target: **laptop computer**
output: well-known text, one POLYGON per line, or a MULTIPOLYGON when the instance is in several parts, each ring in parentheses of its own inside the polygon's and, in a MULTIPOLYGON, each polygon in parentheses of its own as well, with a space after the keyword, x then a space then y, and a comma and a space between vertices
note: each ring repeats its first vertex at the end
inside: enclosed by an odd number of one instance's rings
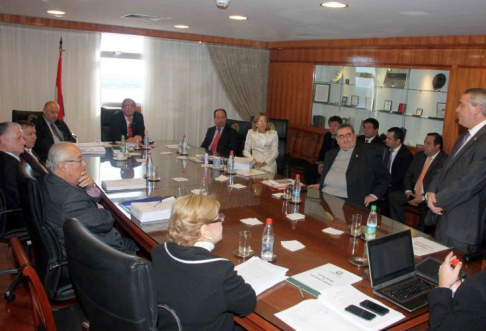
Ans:
POLYGON ((401 232, 378 238, 367 242, 369 266, 371 285, 375 294, 384 298, 402 308, 410 312, 415 310, 428 304, 427 294, 436 287, 435 283, 423 277, 416 271, 411 234, 410 230, 401 232))

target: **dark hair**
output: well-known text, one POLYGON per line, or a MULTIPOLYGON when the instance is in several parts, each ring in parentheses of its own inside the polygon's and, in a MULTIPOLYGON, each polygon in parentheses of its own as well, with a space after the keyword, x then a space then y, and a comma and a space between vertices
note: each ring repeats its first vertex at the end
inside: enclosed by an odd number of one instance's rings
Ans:
POLYGON ((216 109, 213 114, 213 117, 216 117, 216 112, 219 111, 223 111, 225 115, 225 117, 227 117, 227 113, 226 113, 225 109, 219 108, 220 109, 216 109))
POLYGON ((396 140, 400 139, 400 140, 402 144, 404 140, 404 131, 400 128, 396 127, 392 127, 386 132, 393 132, 394 134, 394 139, 396 140))
POLYGON ((22 126, 23 127, 35 127, 35 125, 31 122, 24 120, 20 120, 16 122, 18 124, 22 126))
POLYGON ((440 148, 442 151, 443 147, 443 140, 442 136, 438 133, 434 132, 432 133, 427 133, 427 136, 433 136, 434 138, 434 145, 440 145, 440 148))
POLYGON ((121 107, 123 108, 126 102, 128 101, 132 101, 135 105, 136 107, 136 104, 134 100, 130 98, 125 98, 122 102, 121 107))
POLYGON ((332 122, 337 122, 338 124, 342 124, 342 118, 338 116, 331 116, 328 121, 328 125, 329 124, 332 122))
POLYGON ((346 128, 350 128, 353 134, 354 132, 355 134, 355 131, 352 125, 347 123, 343 123, 341 124, 340 124, 337 130, 338 132, 341 129, 346 128))
POLYGON ((363 127, 365 123, 370 123, 372 124, 374 129, 379 129, 379 123, 376 119, 372 118, 369 118, 363 121, 363 127))

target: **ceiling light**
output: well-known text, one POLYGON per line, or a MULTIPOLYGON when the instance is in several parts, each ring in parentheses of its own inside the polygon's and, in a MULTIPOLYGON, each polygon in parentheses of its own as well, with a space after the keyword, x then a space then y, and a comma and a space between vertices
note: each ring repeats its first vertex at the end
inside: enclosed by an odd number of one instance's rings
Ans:
POLYGON ((323 7, 335 9, 345 8, 349 6, 348 5, 343 3, 337 2, 328 2, 324 3, 319 4, 323 7))
POLYGON ((177 28, 182 29, 187 29, 190 27, 187 25, 176 25, 173 27, 177 28))
POLYGON ((244 16, 234 15, 230 16, 227 18, 234 20, 248 20, 248 18, 244 16))
POLYGON ((53 15, 65 15, 65 12, 57 10, 48 10, 47 13, 53 15))

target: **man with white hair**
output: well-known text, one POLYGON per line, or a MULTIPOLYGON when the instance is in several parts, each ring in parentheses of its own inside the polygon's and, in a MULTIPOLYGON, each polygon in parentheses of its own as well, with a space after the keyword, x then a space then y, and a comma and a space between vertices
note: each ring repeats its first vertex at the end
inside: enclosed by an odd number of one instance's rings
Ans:
POLYGON ((45 178, 43 187, 44 199, 44 214, 45 220, 54 230, 61 244, 65 256, 63 224, 68 218, 77 218, 90 231, 102 241, 111 246, 126 253, 134 254, 138 249, 134 241, 128 238, 122 237, 114 227, 114 220, 110 212, 96 202, 100 195, 100 191, 95 185, 90 175, 85 170, 86 164, 79 148, 72 143, 64 142, 54 144, 49 151, 48 158, 46 165, 50 172, 45 178))

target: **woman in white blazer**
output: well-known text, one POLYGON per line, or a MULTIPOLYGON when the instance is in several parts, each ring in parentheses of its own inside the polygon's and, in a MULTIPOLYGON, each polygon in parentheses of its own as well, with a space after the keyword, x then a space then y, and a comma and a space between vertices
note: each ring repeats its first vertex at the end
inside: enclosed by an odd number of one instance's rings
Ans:
POLYGON ((248 132, 243 153, 245 157, 253 158, 255 162, 254 168, 267 171, 274 175, 276 174, 277 168, 276 159, 278 155, 278 136, 276 131, 269 129, 267 116, 263 113, 260 113, 255 116, 254 123, 254 128, 248 132))

